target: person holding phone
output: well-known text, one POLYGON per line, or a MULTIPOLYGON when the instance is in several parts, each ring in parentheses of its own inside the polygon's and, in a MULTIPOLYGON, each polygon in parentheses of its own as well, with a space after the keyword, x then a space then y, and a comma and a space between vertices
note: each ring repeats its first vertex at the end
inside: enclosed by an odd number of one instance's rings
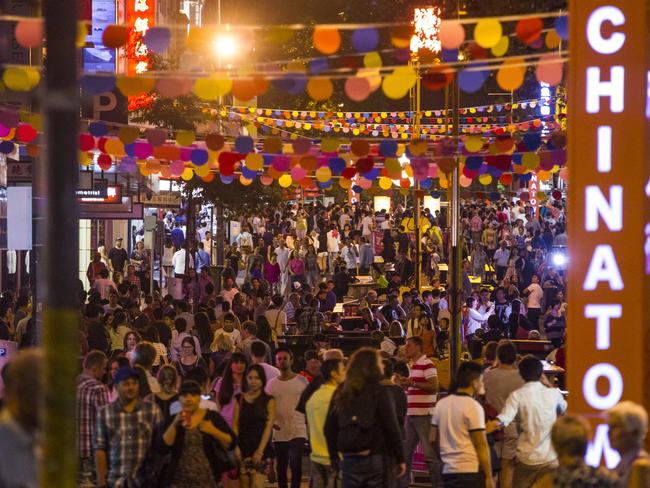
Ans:
POLYGON ((224 469, 213 455, 215 449, 227 450, 233 449, 236 444, 236 436, 221 415, 217 412, 200 408, 201 388, 196 381, 185 381, 179 389, 179 400, 183 409, 173 417, 163 435, 163 443, 172 450, 171 463, 167 466, 165 474, 162 478, 169 488, 178 488, 190 486, 199 486, 209 488, 217 488, 224 469))

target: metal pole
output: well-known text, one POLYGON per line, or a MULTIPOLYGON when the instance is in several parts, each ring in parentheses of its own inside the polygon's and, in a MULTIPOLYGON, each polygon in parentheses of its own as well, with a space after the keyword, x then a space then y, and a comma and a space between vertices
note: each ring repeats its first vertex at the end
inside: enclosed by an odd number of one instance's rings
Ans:
MULTIPOLYGON (((419 292, 421 289, 421 264, 422 260, 421 251, 421 234, 420 223, 421 219, 420 206, 420 194, 421 190, 419 180, 416 180, 416 186, 413 195, 414 217, 415 247, 415 287, 419 292)), ((420 113, 421 107, 421 83, 420 66, 418 53, 412 51, 410 62, 416 74, 416 82, 414 87, 411 91, 411 106, 413 125, 413 140, 419 139, 420 135, 420 123, 421 117, 420 113)))
MULTIPOLYGON (((462 280, 461 267, 462 257, 461 253, 460 218, 460 198, 458 152, 452 173, 451 190, 451 234, 449 262, 450 285, 450 303, 452 319, 451 327, 450 354, 450 368, 452 380, 455 380, 462 350, 461 324, 462 290, 462 280)), ((458 144, 459 138, 459 84, 454 80, 452 96, 453 124, 453 136, 458 144)))
POLYGON ((47 172, 46 242, 45 255, 44 346, 45 353, 43 454, 40 475, 40 485, 49 488, 76 486, 77 463, 76 446, 76 420, 73 413, 76 407, 76 377, 78 373, 79 340, 78 305, 78 209, 75 198, 78 176, 79 91, 77 72, 77 53, 75 43, 76 23, 77 2, 73 0, 45 0, 44 5, 47 54, 45 66, 45 90, 43 97, 45 120, 45 153, 47 172), (60 239, 65 235, 65 245, 60 239))

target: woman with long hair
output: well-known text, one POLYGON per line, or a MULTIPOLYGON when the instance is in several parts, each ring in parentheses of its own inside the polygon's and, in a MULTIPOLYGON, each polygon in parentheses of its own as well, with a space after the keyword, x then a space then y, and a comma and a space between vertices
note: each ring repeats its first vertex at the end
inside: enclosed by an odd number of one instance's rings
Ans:
POLYGON ((196 368, 204 368, 207 372, 207 366, 199 351, 196 350, 196 345, 193 337, 187 336, 182 339, 181 346, 181 355, 175 363, 176 368, 179 374, 184 379, 190 371, 196 368))
POLYGON ((132 364, 134 360, 134 355, 135 347, 143 340, 140 334, 134 330, 130 330, 124 335, 123 346, 123 350, 126 356, 132 364))
POLYGON ((165 423, 170 419, 170 407, 178 398, 177 386, 178 380, 178 375, 176 369, 170 365, 164 365, 158 370, 157 379, 161 389, 154 395, 154 400, 161 410, 165 423))
POLYGON ((110 326, 108 330, 111 342, 111 351, 124 351, 125 338, 128 332, 131 330, 128 325, 126 315, 122 310, 118 309, 113 315, 113 317, 110 322, 110 326))
POLYGON ((245 372, 247 368, 247 361, 245 355, 239 352, 234 352, 231 356, 225 369, 223 377, 218 379, 214 387, 215 397, 221 412, 229 425, 234 426, 237 412, 237 403, 235 398, 241 391, 245 372))
POLYGON ((376 488, 387 486, 388 482, 404 475, 406 470, 404 446, 393 397, 383 384, 383 364, 381 356, 376 349, 361 348, 352 355, 348 364, 345 381, 335 394, 325 424, 325 434, 331 459, 338 459, 341 453, 343 458, 341 465, 343 486, 347 488, 365 487, 376 488))
POLYGON ((200 352, 206 364, 208 363, 212 352, 211 347, 214 336, 210 324, 209 316, 204 312, 199 312, 194 315, 194 327, 195 333, 199 340, 201 350, 200 352))
POLYGON ((307 253, 304 259, 304 265, 305 275, 306 281, 310 288, 314 291, 318 284, 320 277, 320 270, 318 264, 318 257, 315 248, 311 245, 307 247, 307 253))
POLYGON ((266 375, 264 369, 261 365, 252 365, 248 369, 242 383, 242 394, 236 396, 239 407, 239 413, 237 421, 233 428, 239 439, 239 446, 235 452, 239 463, 240 483, 241 488, 261 488, 265 487, 267 462, 272 456, 270 449, 270 440, 275 418, 275 400, 269 395, 265 393, 266 381, 266 375))
POLYGON ((300 257, 298 251, 295 250, 291 252, 290 258, 288 262, 288 267, 290 278, 293 283, 298 282, 302 284, 304 283, 305 263, 300 257))

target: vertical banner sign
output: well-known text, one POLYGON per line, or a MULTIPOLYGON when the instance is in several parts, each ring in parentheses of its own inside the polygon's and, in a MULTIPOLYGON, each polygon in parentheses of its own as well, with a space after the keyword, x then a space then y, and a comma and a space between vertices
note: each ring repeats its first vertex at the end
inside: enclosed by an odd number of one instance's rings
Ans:
POLYGON ((155 17, 155 0, 126 0, 126 20, 131 29, 127 46, 127 71, 129 75, 145 73, 149 68, 149 50, 143 39, 144 36, 153 25, 155 17))
POLYGON ((614 466, 619 462, 619 455, 611 449, 602 413, 622 400, 631 400, 650 408, 648 370, 648 335, 650 320, 648 277, 645 272, 645 228, 650 214, 645 188, 648 181, 648 146, 646 108, 641 102, 648 90, 645 2, 634 0, 571 0, 570 5, 570 31, 571 47, 569 89, 569 200, 569 313, 567 367, 570 411, 590 418, 595 435, 587 453, 588 464, 614 466))
POLYGON ((536 220, 539 216, 539 201, 537 197, 537 194, 539 190, 540 184, 539 179, 535 173, 531 173, 531 177, 529 181, 528 188, 530 198, 530 202, 532 206, 534 214, 536 220))

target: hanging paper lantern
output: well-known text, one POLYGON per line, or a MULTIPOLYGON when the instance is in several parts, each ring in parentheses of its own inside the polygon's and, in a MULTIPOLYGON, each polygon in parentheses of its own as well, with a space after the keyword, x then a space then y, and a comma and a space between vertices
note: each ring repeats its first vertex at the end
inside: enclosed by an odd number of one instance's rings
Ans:
POLYGON ((219 98, 229 93, 232 87, 232 80, 221 75, 215 74, 210 77, 197 79, 194 83, 193 91, 201 99, 205 101, 215 101, 219 98))
POLYGON ((531 152, 527 152, 522 157, 522 164, 526 169, 532 170, 538 167, 540 162, 539 154, 531 152))
POLYGON ((278 138, 271 137, 264 140, 263 147, 263 151, 268 154, 280 153, 282 150, 282 140, 278 138))
POLYGON ((362 174, 368 172, 372 170, 374 166, 374 162, 372 158, 370 157, 363 157, 359 159, 358 159, 355 165, 356 168, 358 172, 362 174))
POLYGON ((299 155, 307 154, 311 150, 312 142, 308 139, 304 138, 300 138, 292 141, 292 149, 294 154, 299 155))
POLYGON ((145 130, 145 137, 150 144, 155 147, 159 146, 165 143, 167 136, 167 131, 163 129, 155 129, 151 128, 145 130))
POLYGON ((568 19, 568 15, 563 15, 556 18, 554 27, 559 37, 563 40, 568 40, 569 36, 568 19))
POLYGON ((171 78, 163 77, 156 80, 156 87, 162 98, 176 98, 180 96, 187 95, 192 91, 194 83, 193 79, 183 78, 171 78))
POLYGON ((201 166, 205 165, 208 161, 209 156, 207 151, 203 149, 194 149, 191 154, 190 158, 191 162, 197 166, 201 166))
POLYGON ((545 45, 548 49, 552 50, 558 48, 562 40, 554 29, 547 31, 545 38, 545 45))
POLYGON ((325 182, 329 181, 332 177, 332 172, 330 168, 326 166, 325 166, 318 168, 315 173, 316 180, 319 182, 325 182))
POLYGON ((116 86, 124 96, 135 96, 148 93, 155 87, 155 79, 153 78, 118 76, 116 79, 116 86))
POLYGON ((542 141, 541 134, 536 132, 530 132, 523 135, 523 143, 526 149, 530 151, 536 151, 541 145, 542 141))
POLYGON ((515 59, 511 60, 507 60, 502 64, 497 73, 497 77, 496 77, 498 85, 504 90, 509 91, 516 91, 523 83, 526 70, 525 66, 521 66, 521 60, 515 59))
POLYGON ((263 158, 261 154, 249 153, 246 157, 245 161, 246 167, 253 171, 259 171, 263 169, 263 158))
POLYGON ((500 57, 504 56, 507 52, 509 48, 510 41, 508 36, 504 34, 501 38, 498 43, 491 48, 492 54, 496 57, 500 57))
POLYGON ((235 140, 235 150, 241 154, 245 154, 250 153, 254 151, 254 145, 255 143, 252 137, 248 136, 238 136, 235 140))
POLYGON ((341 37, 339 31, 336 29, 319 27, 315 27, 312 37, 314 48, 323 54, 330 55, 335 53, 339 50, 341 42, 341 37))
POLYGON ((488 76, 485 71, 471 70, 466 69, 458 73, 458 82, 461 90, 467 93, 474 93, 480 90, 488 76))
POLYGON ((260 181, 264 186, 268 186, 271 185, 274 179, 271 176, 263 175, 261 176, 260 177, 260 181))
POLYGON ((491 184, 493 180, 492 175, 488 174, 483 174, 478 177, 479 183, 485 186, 489 185, 491 184))
POLYGON ((373 68, 377 69, 383 67, 383 62, 381 57, 379 53, 375 52, 371 52, 364 55, 363 60, 363 64, 365 68, 373 68))
POLYGON ((100 154, 97 159, 97 163, 100 168, 104 171, 108 171, 112 166, 112 159, 110 155, 106 154, 100 154))
POLYGON ((366 77, 350 77, 346 79, 344 86, 344 90, 347 97, 351 100, 356 102, 360 102, 366 100, 370 93, 371 89, 370 84, 366 77))
POLYGON ((108 133, 108 129, 105 123, 103 122, 93 122, 89 124, 88 129, 91 135, 92 135, 96 137, 101 137, 107 134, 108 133))
POLYGON ((124 156, 124 145, 119 139, 115 138, 110 138, 106 140, 104 147, 105 152, 114 156, 124 156))
POLYGON ((242 174, 241 176, 240 174, 239 180, 240 184, 244 185, 243 186, 250 186, 253 180, 247 178, 242 174))
POLYGON ((439 29, 439 36, 443 49, 456 49, 461 46, 465 39, 465 30, 462 24, 459 22, 451 20, 445 20, 441 22, 439 29))
POLYGON ((291 177, 293 181, 299 181, 303 179, 307 174, 306 170, 299 165, 295 166, 291 169, 291 177))
POLYGON ((499 182, 505 186, 509 186, 512 182, 513 178, 511 173, 503 173, 499 178, 499 182))
POLYGON ((502 27, 500 22, 494 18, 487 18, 479 20, 475 27, 474 34, 474 39, 478 45, 484 48, 490 48, 497 45, 502 36, 502 27))
POLYGON ((234 180, 234 176, 232 175, 225 175, 221 174, 220 177, 220 179, 222 183, 227 185, 231 184, 234 180))
POLYGON ((123 46, 127 43, 129 34, 129 27, 121 25, 108 25, 104 30, 102 37, 102 41, 104 45, 109 48, 117 49, 123 46))
POLYGON ((353 31, 351 41, 352 46, 354 50, 361 53, 375 50, 379 40, 379 31, 374 28, 361 28, 353 31))
POLYGON ((386 177, 380 177, 378 181, 378 184, 380 188, 384 190, 388 190, 392 188, 393 184, 392 180, 386 177))
POLYGON ((15 33, 15 37, 17 42, 21 47, 28 48, 36 47, 40 45, 44 37, 43 22, 41 19, 23 19, 16 24, 15 33))
POLYGON ((350 149, 353 154, 359 157, 363 157, 367 155, 370 149, 370 145, 368 141, 364 140, 353 140, 350 145, 350 149))
POLYGON ((331 96, 333 92, 334 88, 332 81, 328 78, 316 77, 311 77, 307 83, 306 89, 307 93, 313 100, 318 101, 323 101, 328 100, 331 96))
POLYGON ((461 187, 466 188, 472 185, 472 179, 467 177, 463 175, 460 175, 459 179, 459 183, 461 187))
POLYGON ((143 40, 148 48, 157 54, 162 54, 167 50, 170 44, 171 36, 170 28, 153 26, 149 28, 149 29, 144 36, 143 40))
POLYGON ((357 172, 356 168, 352 167, 348 167, 342 171, 341 175, 343 178, 351 180, 357 173, 357 172))
POLYGON ((481 156, 471 156, 466 159, 465 164, 466 168, 468 168, 473 171, 478 171, 481 166, 482 166, 483 162, 483 157, 481 156))
POLYGON ((320 144, 321 153, 336 153, 340 145, 340 141, 335 138, 330 137, 321 140, 321 146, 320 144))
POLYGON ((417 80, 417 76, 414 70, 411 66, 402 66, 395 68, 392 74, 390 74, 384 78, 382 88, 386 96, 392 99, 399 99, 404 97, 414 85, 417 80))
POLYGON ((176 132, 176 143, 180 146, 190 146, 195 140, 196 134, 192 131, 185 130, 181 130, 176 132))
POLYGON ((443 158, 438 159, 437 164, 439 168, 443 173, 448 174, 452 172, 454 168, 455 164, 454 158, 450 157, 443 157, 443 158))
POLYGON ((397 151, 397 147, 398 147, 396 142, 391 140, 382 140, 379 145, 379 152, 381 156, 388 157, 394 157, 397 151))
POLYGON ((473 153, 477 152, 483 148, 484 142, 482 137, 477 135, 472 135, 470 136, 464 136, 462 140, 464 147, 467 152, 473 153))
POLYGON ((280 186, 284 188, 288 188, 293 182, 292 178, 290 175, 284 174, 279 178, 278 182, 280 186))
POLYGON ((555 86, 561 82, 563 77, 563 73, 564 63, 560 56, 555 55, 541 56, 536 69, 536 77, 539 82, 547 83, 551 86, 555 86))
POLYGON ((11 154, 15 149, 15 145, 13 142, 9 141, 1 141, 0 144, 0 153, 7 155, 7 154, 11 154))
POLYGON ((543 21, 539 18, 526 18, 518 20, 515 30, 516 35, 524 44, 531 45, 540 39, 543 27, 543 21))
POLYGON ((339 174, 343 171, 345 170, 346 164, 345 160, 339 157, 335 157, 337 158, 330 158, 329 163, 330 168, 334 174, 339 174))

